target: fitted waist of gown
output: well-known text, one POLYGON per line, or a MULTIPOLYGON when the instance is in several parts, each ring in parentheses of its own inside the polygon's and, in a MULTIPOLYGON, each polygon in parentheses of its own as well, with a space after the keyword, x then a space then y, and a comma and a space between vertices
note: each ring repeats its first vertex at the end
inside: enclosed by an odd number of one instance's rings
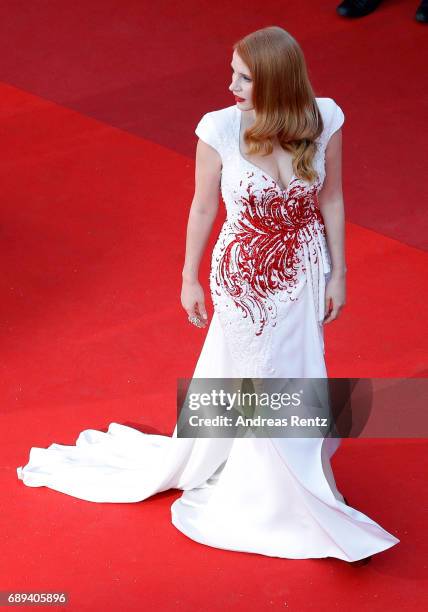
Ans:
POLYGON ((322 321, 325 313, 324 299, 326 276, 331 271, 331 262, 327 244, 324 221, 320 210, 313 197, 309 197, 299 200, 298 205, 294 206, 285 201, 267 211, 246 208, 238 211, 229 211, 221 229, 213 255, 213 267, 219 259, 219 255, 234 242, 245 253, 249 261, 257 259, 263 249, 277 252, 284 251, 282 260, 301 266, 301 274, 305 276, 313 292, 315 312, 318 321, 322 321))

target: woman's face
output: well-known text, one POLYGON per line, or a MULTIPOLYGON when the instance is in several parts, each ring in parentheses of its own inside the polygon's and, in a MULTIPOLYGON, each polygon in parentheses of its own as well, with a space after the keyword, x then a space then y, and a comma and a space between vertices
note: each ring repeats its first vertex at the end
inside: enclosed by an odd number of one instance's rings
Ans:
POLYGON ((241 59, 239 55, 234 50, 231 64, 232 74, 232 81, 228 89, 234 94, 237 106, 242 110, 250 110, 253 108, 252 103, 252 87, 253 83, 250 71, 245 63, 241 59))

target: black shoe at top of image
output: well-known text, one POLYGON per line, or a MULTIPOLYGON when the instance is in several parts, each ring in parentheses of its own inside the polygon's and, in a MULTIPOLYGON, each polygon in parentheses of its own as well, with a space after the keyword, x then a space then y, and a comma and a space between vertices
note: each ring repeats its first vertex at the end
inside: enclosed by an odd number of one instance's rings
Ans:
POLYGON ((377 7, 381 4, 382 0, 344 0, 337 6, 336 11, 340 16, 353 18, 354 17, 361 17, 369 14, 376 10, 377 7))
MULTIPOLYGON (((336 11, 341 17, 353 18, 362 17, 374 12, 383 0, 344 0, 336 7, 336 11)), ((428 23, 428 0, 421 0, 420 4, 416 10, 415 17, 416 20, 421 23, 428 23)))
POLYGON ((416 11, 415 18, 418 21, 422 23, 428 23, 428 0, 422 0, 419 6, 416 11))

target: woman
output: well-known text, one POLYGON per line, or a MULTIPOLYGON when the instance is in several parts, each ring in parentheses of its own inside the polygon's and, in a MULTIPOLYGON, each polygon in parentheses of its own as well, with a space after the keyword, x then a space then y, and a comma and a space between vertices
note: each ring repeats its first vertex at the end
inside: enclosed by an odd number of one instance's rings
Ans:
MULTIPOLYGON (((196 185, 189 217, 181 299, 190 321, 201 328, 208 324, 203 290, 198 280, 199 263, 218 209, 220 186, 228 214, 213 251, 210 281, 214 312, 193 378, 326 378, 323 325, 337 318, 345 302, 344 217, 341 184, 341 127, 345 115, 331 98, 315 98, 307 74, 303 55, 297 42, 280 27, 268 27, 250 34, 233 46, 231 91, 237 100, 234 105, 204 114, 197 127, 196 185)), ((75 447, 53 444, 47 449, 31 448, 29 463, 17 473, 28 486, 45 486, 94 502, 135 502, 172 487, 185 491, 172 505, 172 523, 188 537, 210 546, 288 558, 334 557, 356 563, 400 541, 362 513, 346 504, 335 483, 329 460, 340 442, 337 438, 180 438, 176 427, 172 437, 149 435, 112 422, 107 433, 90 430, 81 433, 75 447)))

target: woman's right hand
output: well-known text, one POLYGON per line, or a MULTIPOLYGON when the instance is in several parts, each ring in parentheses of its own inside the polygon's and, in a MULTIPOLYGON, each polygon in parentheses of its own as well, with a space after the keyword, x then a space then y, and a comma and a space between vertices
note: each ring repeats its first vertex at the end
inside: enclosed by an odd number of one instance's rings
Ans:
POLYGON ((199 281, 195 280, 190 281, 188 280, 183 280, 181 295, 181 302, 183 307, 189 316, 197 316, 201 324, 197 327, 206 327, 208 319, 205 306, 204 293, 203 289, 199 281))

